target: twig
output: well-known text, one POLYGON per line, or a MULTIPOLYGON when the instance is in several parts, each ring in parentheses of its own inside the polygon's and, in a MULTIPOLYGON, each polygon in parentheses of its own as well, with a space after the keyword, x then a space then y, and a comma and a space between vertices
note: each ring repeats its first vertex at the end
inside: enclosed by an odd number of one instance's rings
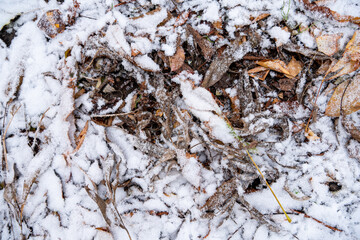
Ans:
POLYGON ((45 115, 50 108, 48 108, 42 115, 38 124, 37 131, 36 129, 32 145, 31 146, 31 147, 33 151, 36 143, 36 141, 37 135, 40 130, 41 123, 45 116, 45 115))
POLYGON ((6 135, 12 121, 14 117, 20 108, 22 106, 20 105, 13 114, 9 122, 8 123, 4 133, 3 134, 2 138, 3 152, 4 156, 3 154, 3 161, 5 162, 6 170, 7 172, 8 170, 7 156, 6 143, 6 135))
POLYGON ((335 231, 343 232, 343 230, 341 230, 326 224, 323 222, 315 218, 308 215, 307 214, 300 211, 299 211, 292 209, 292 211, 298 214, 303 214, 305 218, 309 218, 319 223, 332 230, 335 231))
POLYGON ((130 112, 128 113, 120 113, 106 114, 100 115, 102 114, 98 115, 92 115, 89 117, 93 118, 97 118, 108 117, 125 116, 130 114, 134 114, 136 112, 130 112))

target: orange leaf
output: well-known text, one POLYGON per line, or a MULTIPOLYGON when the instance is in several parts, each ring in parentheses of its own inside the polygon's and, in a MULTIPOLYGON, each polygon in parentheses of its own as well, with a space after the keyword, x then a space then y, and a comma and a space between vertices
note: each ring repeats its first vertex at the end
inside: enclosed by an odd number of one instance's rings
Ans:
POLYGON ((89 121, 87 121, 84 127, 77 138, 76 137, 76 141, 77 145, 76 148, 72 153, 72 154, 78 151, 82 145, 84 141, 88 128, 88 125, 89 121))
POLYGON ((257 64, 264 67, 268 68, 275 71, 289 75, 291 75, 286 65, 283 61, 277 59, 275 60, 268 60, 258 61, 257 64))
POLYGON ((185 57, 185 53, 182 47, 180 46, 179 46, 175 54, 175 55, 170 57, 170 65, 171 71, 176 71, 181 68, 184 63, 185 57))
POLYGON ((290 73, 291 74, 286 75, 286 77, 291 78, 293 78, 297 76, 301 71, 303 67, 302 63, 299 61, 297 61, 293 56, 292 58, 288 65, 287 64, 287 68, 290 73))
POLYGON ((252 69, 248 70, 248 75, 252 77, 257 78, 263 81, 266 77, 270 71, 270 69, 260 66, 258 67, 256 67, 252 69))
POLYGON ((344 82, 339 85, 335 90, 332 96, 327 105, 325 113, 327 116, 336 117, 340 116, 340 104, 344 114, 347 115, 360 110, 360 75, 357 75, 352 81, 347 88, 346 87, 349 82, 344 82), (342 104, 340 103, 342 98, 342 104), (346 92, 345 91, 346 88, 346 92))
POLYGON ((342 34, 334 34, 330 35, 323 35, 316 38, 316 41, 318 48, 319 51, 322 52, 327 55, 330 56, 334 55, 339 49, 339 40, 342 36, 342 34))

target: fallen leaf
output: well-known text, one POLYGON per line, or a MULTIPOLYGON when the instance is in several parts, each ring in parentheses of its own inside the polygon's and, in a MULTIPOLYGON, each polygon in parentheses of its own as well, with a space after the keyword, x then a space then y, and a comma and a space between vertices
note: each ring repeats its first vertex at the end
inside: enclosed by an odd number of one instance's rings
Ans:
POLYGON ((249 76, 262 80, 263 82, 270 71, 270 69, 260 66, 258 67, 256 67, 252 69, 248 70, 248 74, 249 76))
POLYGON ((278 88, 283 91, 289 91, 293 90, 295 85, 295 81, 292 79, 287 78, 283 78, 278 81, 279 85, 279 87, 278 88))
POLYGON ((185 54, 184 50, 180 45, 177 49, 176 54, 175 52, 174 56, 171 56, 169 60, 170 61, 170 65, 171 71, 176 71, 181 68, 184 63, 185 58, 185 54))
POLYGON ((54 38, 57 34, 62 33, 65 29, 65 24, 62 19, 62 15, 60 11, 56 9, 57 10, 51 10, 46 12, 40 19, 37 25, 40 29, 44 31, 49 37, 54 38))
POLYGON ((191 11, 186 11, 184 12, 177 17, 174 24, 174 27, 177 27, 182 25, 185 24, 188 19, 190 12, 191 11))
POLYGON ((212 43, 205 39, 193 28, 188 24, 187 27, 187 29, 194 38, 195 41, 199 46, 202 52, 204 57, 207 61, 211 60, 211 58, 215 52, 214 47, 213 49, 212 43))
POLYGON ((341 106, 344 114, 347 115, 360 110, 360 74, 355 77, 348 86, 348 81, 341 83, 335 90, 327 105, 325 112, 325 115, 333 117, 337 117, 340 116, 340 106, 341 106), (342 104, 340 103, 342 99, 342 104), (346 88, 346 93, 345 91, 346 88))
POLYGON ((291 75, 286 64, 282 61, 277 59, 275 60, 268 60, 258 61, 257 64, 259 65, 275 71, 289 75, 291 75))
POLYGON ((290 74, 286 74, 286 77, 291 78, 293 78, 297 76, 301 71, 303 67, 302 63, 299 61, 297 61, 293 56, 292 58, 288 65, 287 64, 287 68, 290 74))
POLYGON ((339 41, 342 36, 342 34, 332 34, 330 35, 326 34, 328 35, 322 35, 316 38, 316 42, 318 47, 318 51, 322 52, 327 55, 330 56, 334 55, 335 53, 339 51, 339 41))
POLYGON ((77 138, 75 140, 77 145, 75 149, 72 153, 72 154, 78 151, 82 145, 85 139, 86 134, 88 129, 88 125, 89 121, 87 121, 84 127, 77 138))
POLYGON ((220 19, 214 22, 213 21, 213 26, 218 30, 222 30, 222 24, 221 17, 220 19))
POLYGON ((268 13, 264 13, 262 14, 261 14, 253 19, 252 22, 253 23, 259 21, 268 17, 269 16, 271 15, 268 13))
POLYGON ((330 80, 346 74, 348 74, 357 70, 360 66, 360 30, 354 32, 352 39, 347 43, 345 50, 341 59, 331 68, 330 72, 335 72, 340 71, 329 79, 330 80))
POLYGON ((305 136, 308 140, 313 141, 318 140, 321 138, 317 136, 313 131, 308 128, 305 128, 305 136))
POLYGON ((324 6, 319 6, 313 3, 312 3, 308 0, 299 0, 302 1, 304 4, 305 8, 313 12, 316 12, 324 14, 326 17, 335 19, 336 20, 340 22, 351 22, 360 25, 360 17, 356 17, 345 15, 341 15, 335 11, 333 11, 329 8, 324 6))

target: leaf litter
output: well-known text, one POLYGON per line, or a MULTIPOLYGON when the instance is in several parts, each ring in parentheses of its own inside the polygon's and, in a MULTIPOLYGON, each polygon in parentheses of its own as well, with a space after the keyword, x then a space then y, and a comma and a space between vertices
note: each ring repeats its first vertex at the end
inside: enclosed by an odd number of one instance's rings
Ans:
MULTIPOLYGON (((359 51, 357 5, 349 0, 343 4, 355 10, 341 9, 333 2, 295 0, 286 3, 267 1, 130 1, 68 1, 40 1, 32 10, 22 13, 3 28, 12 36, 0 35, 0 68, 4 80, 0 84, 0 112, 2 119, 2 170, 0 176, 0 234, 2 239, 202 239, 345 239, 353 239, 359 235, 359 203, 360 135, 358 76, 359 51)), ((3 5, 0 10, 9 11, 11 5, 3 5)))

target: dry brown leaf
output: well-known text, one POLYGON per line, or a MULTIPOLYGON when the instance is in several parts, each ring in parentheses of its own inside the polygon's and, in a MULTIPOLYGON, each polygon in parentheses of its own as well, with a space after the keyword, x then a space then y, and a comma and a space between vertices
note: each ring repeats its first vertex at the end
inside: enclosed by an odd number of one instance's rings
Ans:
POLYGON ((348 83, 347 81, 340 84, 335 90, 332 96, 327 105, 325 112, 326 116, 336 117, 340 116, 340 106, 341 106, 344 114, 347 115, 360 110, 360 75, 356 75, 351 82, 348 87, 346 87, 348 83), (342 104, 340 103, 342 98, 342 104), (345 91, 346 88, 346 93, 345 91))
POLYGON ((286 74, 286 77, 291 78, 293 78, 297 76, 301 71, 303 67, 303 64, 299 61, 297 61, 293 56, 292 58, 288 65, 287 64, 287 68, 290 74, 286 74))
POLYGON ((268 13, 264 13, 262 14, 261 14, 253 19, 252 21, 253 23, 259 21, 268 17, 269 16, 271 15, 268 13))
POLYGON ((316 41, 318 48, 319 51, 322 52, 327 55, 330 56, 334 55, 339 49, 339 41, 342 36, 342 34, 334 34, 330 35, 326 34, 328 35, 322 35, 316 38, 316 41))
POLYGON ((338 12, 333 11, 329 8, 324 6, 319 6, 313 3, 312 3, 308 0, 299 0, 302 1, 304 4, 305 8, 313 12, 316 12, 324 14, 326 17, 335 19, 336 20, 340 22, 351 22, 360 25, 360 17, 356 17, 344 15, 344 16, 337 13, 338 12))
POLYGON ((182 25, 185 24, 188 19, 190 12, 191 11, 186 11, 184 12, 177 17, 175 23, 174 22, 174 27, 177 27, 182 25))
POLYGON ((289 75, 291 75, 288 69, 288 68, 284 62, 280 60, 276 59, 274 60, 268 60, 258 61, 257 64, 259 65, 275 71, 289 75))
POLYGON ((42 16, 37 25, 40 29, 44 31, 49 37, 54 38, 57 34, 62 33, 65 29, 65 24, 62 19, 62 15, 60 11, 56 9, 57 10, 51 10, 47 12, 42 16))
POLYGON ((185 58, 185 54, 184 50, 180 45, 173 57, 172 55, 169 60, 170 60, 170 65, 171 71, 176 71, 182 67, 184 63, 185 58))
POLYGON ((211 60, 211 58, 215 52, 215 51, 212 45, 208 40, 204 38, 193 28, 188 24, 187 27, 187 29, 194 38, 195 41, 199 46, 202 52, 204 57, 207 61, 211 60))
POLYGON ((89 121, 87 121, 84 127, 81 131, 79 135, 75 140, 77 145, 75 149, 72 153, 72 154, 78 151, 82 145, 85 139, 86 134, 88 129, 88 125, 89 121))
POLYGON ((329 60, 327 60, 323 62, 321 66, 320 66, 316 72, 317 75, 322 75, 326 74, 326 73, 329 69, 331 67, 331 63, 333 63, 329 60))
POLYGON ((221 17, 220 19, 214 22, 213 21, 213 26, 218 30, 222 30, 222 22, 221 17))
POLYGON ((252 69, 248 70, 248 75, 252 77, 257 78, 263 81, 264 81, 266 77, 270 71, 270 69, 260 66, 258 67, 256 67, 252 69))

